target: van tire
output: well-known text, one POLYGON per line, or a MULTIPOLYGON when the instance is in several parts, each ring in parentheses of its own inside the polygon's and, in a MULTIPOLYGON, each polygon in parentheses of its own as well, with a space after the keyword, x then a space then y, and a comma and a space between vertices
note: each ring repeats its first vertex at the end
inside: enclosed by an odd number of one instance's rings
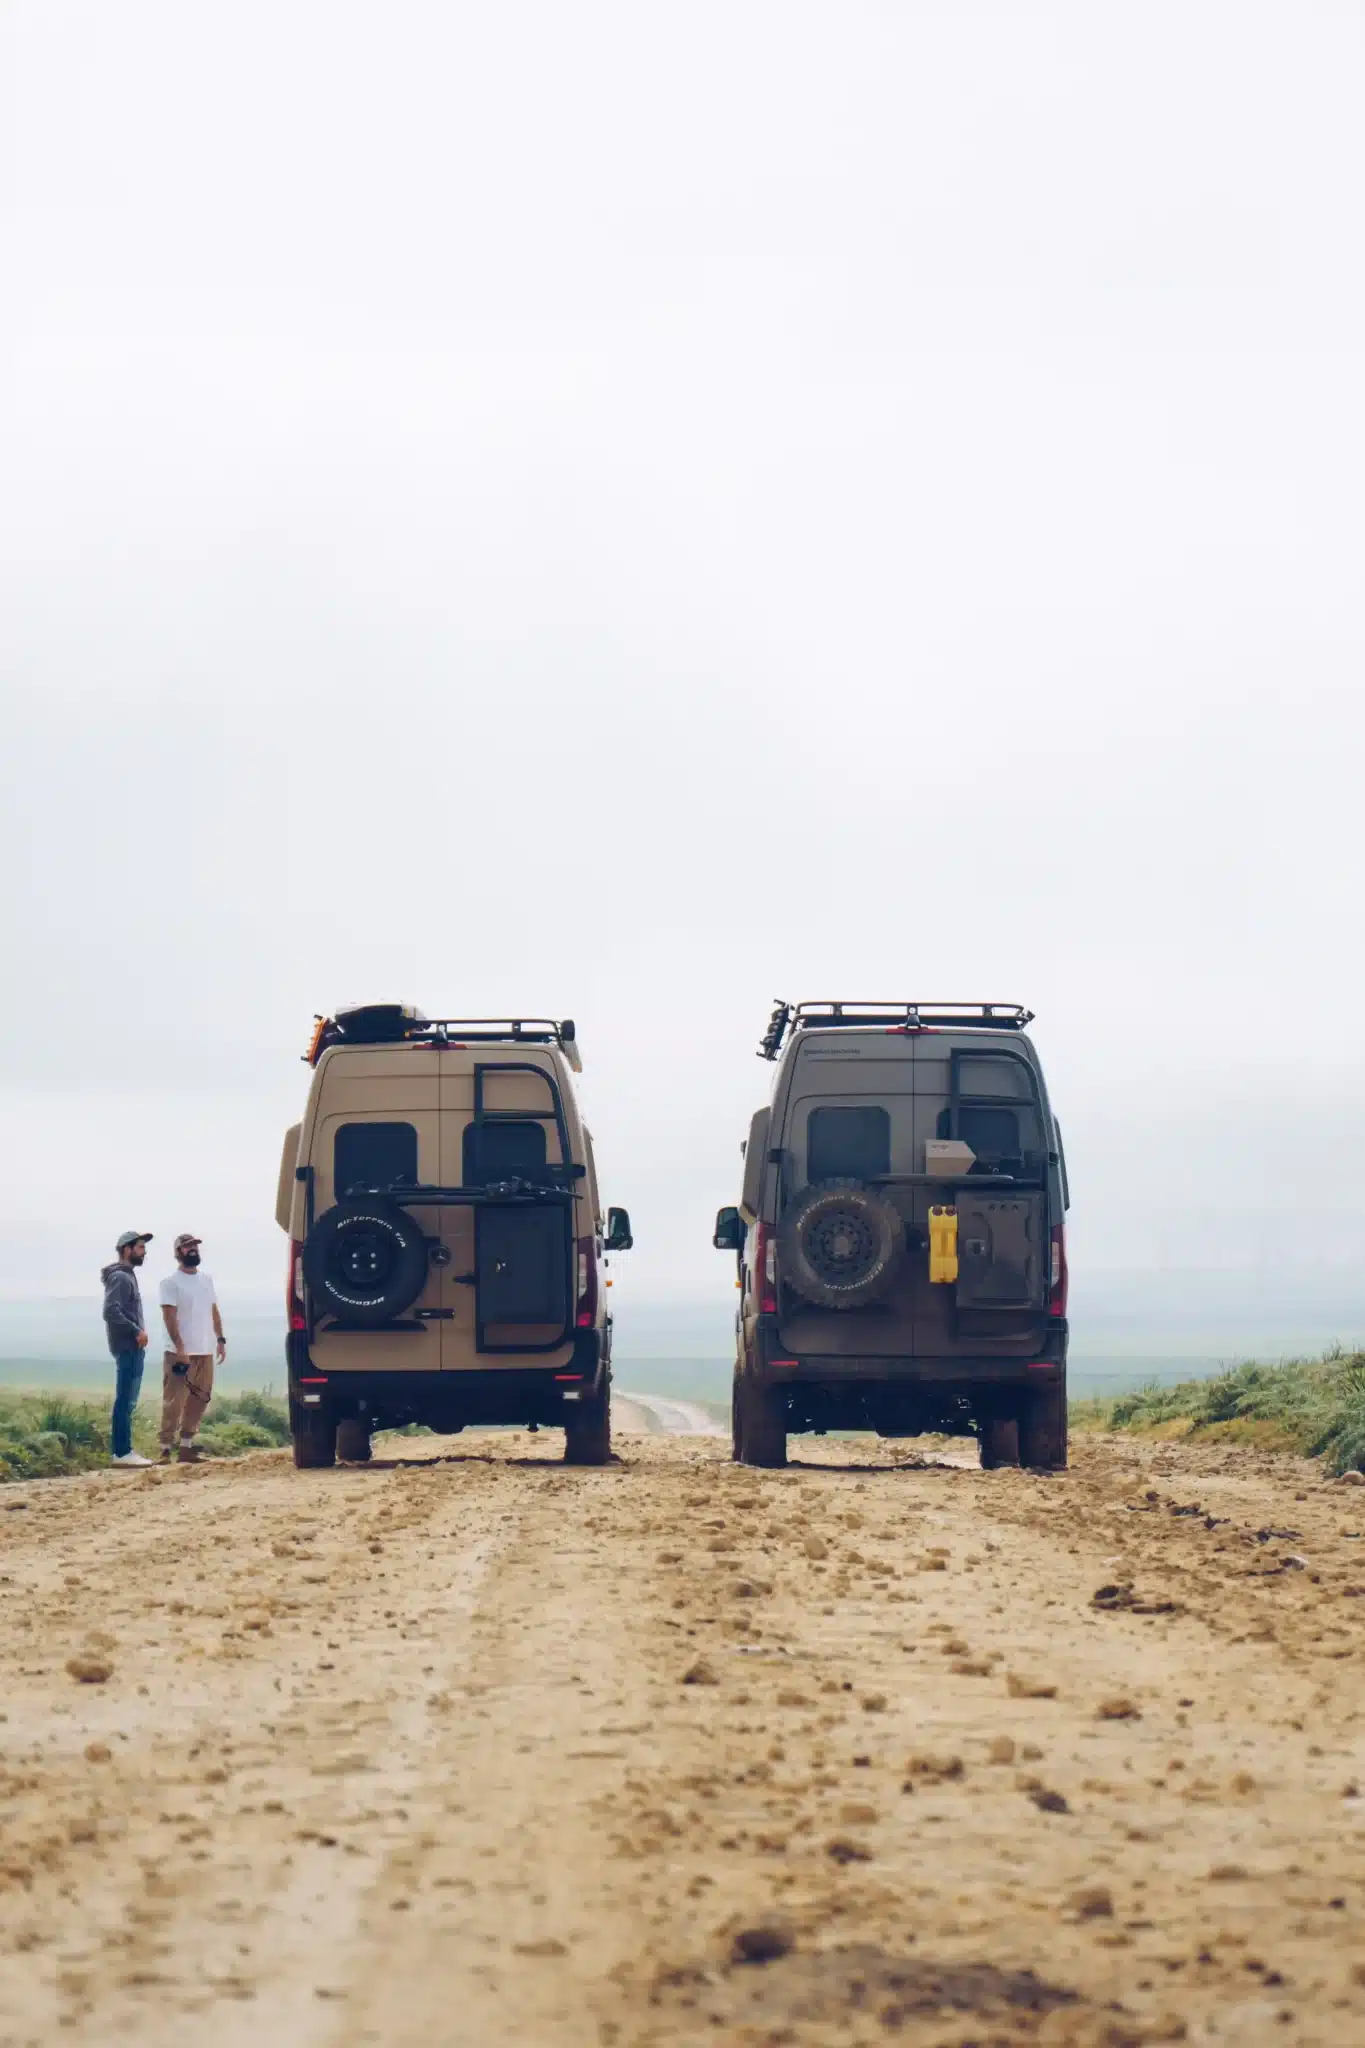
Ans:
POLYGON ((740 1373, 737 1377, 734 1407, 738 1462, 751 1467, 774 1469, 787 1465, 787 1407, 784 1393, 779 1389, 760 1382, 752 1373, 740 1373))
POLYGON ((779 1228, 779 1270, 798 1294, 815 1305, 838 1310, 858 1309, 882 1300, 894 1284, 906 1257, 905 1218, 883 1195, 853 1179, 835 1179, 818 1183, 805 1190, 788 1208, 779 1228), (851 1260, 847 1276, 838 1272, 839 1240, 851 1236, 858 1256, 851 1260))
POLYGON ((294 1463, 297 1469, 320 1469, 333 1467, 336 1463, 338 1425, 335 1417, 324 1408, 306 1408, 291 1398, 290 1407, 290 1422, 294 1463))
POLYGON ((610 1381, 600 1392, 566 1408, 564 1462, 569 1465, 603 1466, 611 1462, 610 1381))
POLYGON ((1068 1410, 1065 1374, 1061 1374, 1055 1381, 1025 1390, 1019 1417, 1019 1462, 1025 1468, 1035 1470, 1063 1470, 1068 1464, 1068 1410))
POLYGON ((343 1461, 350 1463, 370 1462, 372 1455, 371 1433, 368 1424, 358 1419, 347 1418, 338 1421, 336 1435, 336 1456, 343 1461))
POLYGON ((1015 1414, 996 1411, 982 1415, 979 1422, 981 1465, 983 1470, 1016 1468, 1021 1464, 1019 1419, 1015 1414))
POLYGON ((428 1276, 428 1246, 423 1232, 409 1214, 392 1201, 359 1199, 335 1204, 316 1219, 305 1241, 303 1256, 305 1277, 317 1309, 351 1326, 369 1328, 393 1321, 417 1299, 428 1276), (367 1259, 374 1263, 374 1278, 364 1277, 367 1259), (345 1262, 349 1256, 360 1270, 348 1271, 345 1262))

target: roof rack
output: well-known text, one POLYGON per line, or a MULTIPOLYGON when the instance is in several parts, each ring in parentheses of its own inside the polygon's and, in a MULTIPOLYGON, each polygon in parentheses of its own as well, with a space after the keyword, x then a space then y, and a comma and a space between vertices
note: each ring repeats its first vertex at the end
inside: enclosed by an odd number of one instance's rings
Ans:
POLYGON ((419 1012, 398 1004, 373 1004, 340 1009, 335 1017, 315 1016, 315 1028, 305 1059, 315 1067, 322 1053, 333 1045, 421 1044, 435 1046, 483 1044, 554 1045, 564 1053, 573 1071, 582 1072, 574 1021, 543 1018, 427 1018, 419 1012))
POLYGON ((914 1030, 958 1026, 1020 1032, 1033 1020, 1035 1013, 1018 1004, 944 1001, 809 1001, 794 1003, 777 1000, 759 1048, 759 1057, 776 1061, 783 1046, 799 1029, 865 1026, 914 1030))

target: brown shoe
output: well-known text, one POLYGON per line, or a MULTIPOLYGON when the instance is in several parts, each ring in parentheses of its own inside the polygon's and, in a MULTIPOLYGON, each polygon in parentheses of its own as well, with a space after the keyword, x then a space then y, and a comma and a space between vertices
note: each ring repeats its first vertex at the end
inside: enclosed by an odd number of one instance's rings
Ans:
POLYGON ((175 1450, 174 1446, 167 1445, 160 1448, 159 1463, 166 1463, 173 1462, 175 1457, 175 1450))
POLYGON ((203 1452, 195 1445, 180 1445, 177 1451, 177 1462, 189 1464, 203 1461, 203 1452))

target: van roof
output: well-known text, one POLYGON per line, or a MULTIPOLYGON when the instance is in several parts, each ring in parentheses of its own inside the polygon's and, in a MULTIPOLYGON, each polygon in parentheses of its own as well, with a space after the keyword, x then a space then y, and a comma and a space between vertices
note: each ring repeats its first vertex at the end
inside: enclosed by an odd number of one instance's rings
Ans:
POLYGON ((1014 1003, 911 1000, 888 1001, 823 999, 793 1003, 777 1000, 759 1048, 759 1056, 773 1061, 801 1030, 855 1027, 912 1032, 926 1029, 967 1028, 1022 1033, 1036 1013, 1014 1003))

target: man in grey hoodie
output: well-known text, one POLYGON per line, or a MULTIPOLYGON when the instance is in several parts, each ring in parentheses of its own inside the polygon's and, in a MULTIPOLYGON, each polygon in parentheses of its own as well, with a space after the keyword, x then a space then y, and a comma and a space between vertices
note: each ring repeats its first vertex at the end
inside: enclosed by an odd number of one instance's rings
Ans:
POLYGON ((116 1363, 116 1389, 111 1428, 112 1463, 122 1466, 148 1466, 152 1461, 135 1452, 132 1443, 132 1419, 140 1393, 145 1349, 148 1343, 137 1273, 153 1234, 126 1230, 117 1240, 117 1260, 103 1268, 104 1298, 103 1310, 109 1348, 116 1363))

